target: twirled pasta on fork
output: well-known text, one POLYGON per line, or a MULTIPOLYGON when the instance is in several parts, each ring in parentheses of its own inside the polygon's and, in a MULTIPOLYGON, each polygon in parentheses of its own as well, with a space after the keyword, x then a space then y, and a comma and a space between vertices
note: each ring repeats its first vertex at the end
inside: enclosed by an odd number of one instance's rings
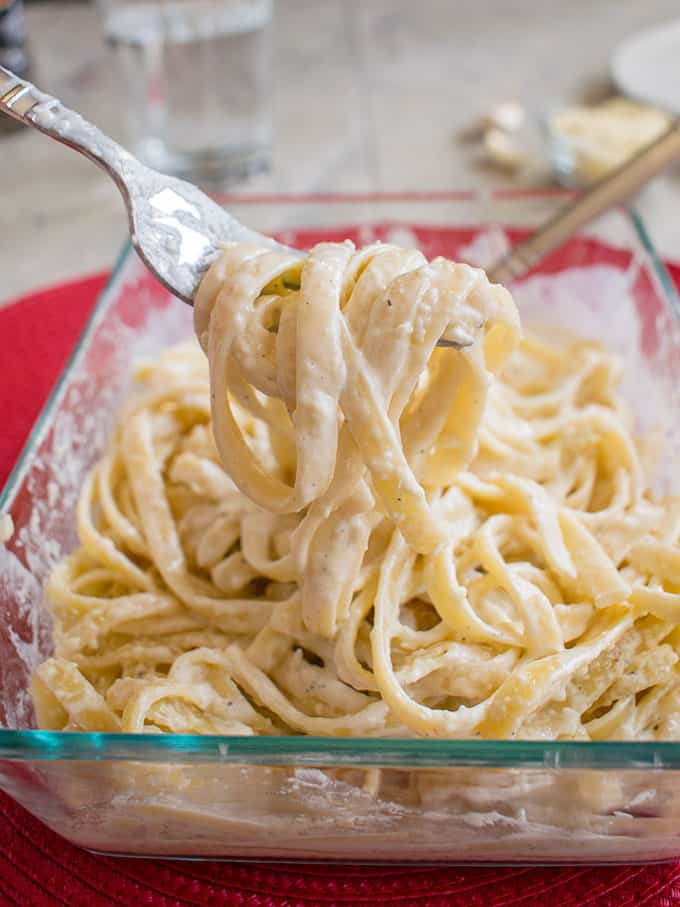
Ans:
POLYGON ((80 547, 55 568, 47 591, 55 619, 55 654, 35 671, 33 694, 40 726, 59 729, 240 734, 645 739, 680 737, 680 508, 676 500, 654 501, 627 411, 617 391, 621 365, 594 342, 573 341, 557 346, 520 333, 519 316, 509 293, 478 269, 380 243, 357 251, 350 242, 319 244, 304 258, 240 244, 228 246, 204 279, 195 304, 196 343, 176 347, 138 370, 139 392, 124 406, 110 447, 83 485, 77 516, 80 547), (436 348, 444 334, 466 345, 460 350, 436 348))

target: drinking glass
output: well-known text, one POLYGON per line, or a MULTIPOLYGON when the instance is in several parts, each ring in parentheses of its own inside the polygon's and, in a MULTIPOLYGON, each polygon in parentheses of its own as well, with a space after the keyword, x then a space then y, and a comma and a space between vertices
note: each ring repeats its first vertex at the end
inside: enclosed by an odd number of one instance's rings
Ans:
POLYGON ((121 71, 129 133, 127 139, 134 152, 151 167, 212 187, 226 187, 269 167, 271 142, 270 89, 272 0, 98 0, 106 38, 115 53, 121 71))

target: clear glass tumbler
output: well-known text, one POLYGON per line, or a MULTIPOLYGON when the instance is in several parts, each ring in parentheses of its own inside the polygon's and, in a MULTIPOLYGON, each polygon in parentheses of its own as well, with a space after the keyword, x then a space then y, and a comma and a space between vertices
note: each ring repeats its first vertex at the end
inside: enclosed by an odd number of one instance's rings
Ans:
POLYGON ((271 121, 269 102, 271 78, 271 25, 273 0, 98 0, 106 38, 117 56, 126 89, 125 104, 129 131, 128 142, 138 156, 155 168, 212 187, 228 187, 257 172, 268 169, 270 161, 271 121))

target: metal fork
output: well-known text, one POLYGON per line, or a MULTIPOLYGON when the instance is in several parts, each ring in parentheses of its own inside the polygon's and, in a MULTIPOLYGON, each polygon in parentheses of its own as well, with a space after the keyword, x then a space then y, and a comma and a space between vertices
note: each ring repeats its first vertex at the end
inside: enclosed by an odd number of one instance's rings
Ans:
POLYGON ((126 206, 132 243, 142 260, 166 288, 190 305, 203 274, 220 252, 220 241, 254 241, 277 247, 273 240, 248 229, 193 185, 150 169, 95 126, 51 96, 42 92, 31 83, 0 67, 0 110, 81 153, 104 169, 117 185, 126 206))
MULTIPOLYGON (((219 255, 224 241, 249 241, 292 252, 271 238, 248 229, 193 185, 162 174, 146 166, 91 123, 30 83, 0 66, 0 110, 83 154, 104 169, 118 186, 126 206, 132 243, 142 260, 164 286, 189 305, 206 270, 219 255)), ((605 210, 620 201, 657 173, 680 153, 680 127, 673 125, 661 137, 616 171, 568 204, 542 228, 486 270, 491 280, 502 282, 520 277, 548 253, 605 210)), ((462 348, 471 344, 471 339, 442 338, 438 345, 462 348)))

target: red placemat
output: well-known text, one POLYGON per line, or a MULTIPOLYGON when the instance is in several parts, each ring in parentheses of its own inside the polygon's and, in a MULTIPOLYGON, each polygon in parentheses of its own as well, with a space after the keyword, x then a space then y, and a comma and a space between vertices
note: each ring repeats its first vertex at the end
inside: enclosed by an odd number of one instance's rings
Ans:
MULTIPOLYGON (((645 866, 539 868, 377 867, 162 861, 93 856, 66 842, 5 795, 0 793, 0 905, 31 907, 62 905, 69 907, 138 907, 233 907, 346 907, 391 904, 409 907, 503 907, 540 904, 544 907, 668 907, 680 903, 680 864, 645 866)), ((0 383, 0 410, 3 414, 3 433, 0 439, 0 486, 4 482, 107 277, 102 274, 33 294, 0 310, 0 333, 3 379, 0 383)), ((680 265, 670 269, 680 287, 680 265)))

